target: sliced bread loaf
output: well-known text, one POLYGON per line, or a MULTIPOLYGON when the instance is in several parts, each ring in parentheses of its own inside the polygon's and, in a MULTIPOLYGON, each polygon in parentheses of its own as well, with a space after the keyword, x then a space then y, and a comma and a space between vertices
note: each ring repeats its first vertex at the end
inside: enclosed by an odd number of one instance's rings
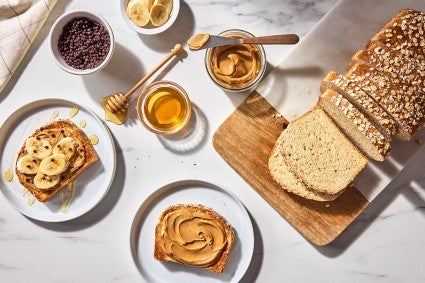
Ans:
POLYGON ((276 142, 268 162, 269 170, 273 179, 285 190, 289 192, 297 195, 304 198, 313 200, 318 201, 331 201, 336 199, 344 190, 339 193, 335 194, 330 194, 319 192, 308 187, 291 171, 281 150, 282 146, 281 142, 283 133, 283 131, 281 135, 276 142))
POLYGON ((347 187, 350 183, 366 165, 368 160, 348 139, 339 129, 323 109, 316 107, 290 123, 286 129, 282 132, 282 152, 291 170, 309 187, 317 191, 329 194, 335 194, 340 192, 347 187))
POLYGON ((391 149, 389 141, 358 109, 340 94, 333 90, 327 89, 319 98, 318 105, 322 107, 333 120, 359 149, 367 156, 372 159, 382 162, 389 153, 391 149))
POLYGON ((320 90, 322 94, 328 89, 332 89, 341 94, 361 111, 381 132, 388 137, 397 137, 398 128, 396 123, 392 116, 388 113, 373 99, 359 87, 356 83, 331 70, 323 80, 320 87, 320 90))
POLYGON ((402 52, 407 57, 416 58, 421 60, 425 60, 425 32, 425 15, 420 11, 409 9, 404 9, 399 12, 376 33, 369 41, 368 47, 373 44, 381 45, 402 52))
POLYGON ((391 77, 379 71, 375 68, 365 64, 357 63, 350 68, 344 76, 354 82, 371 97, 392 116, 397 123, 400 131, 399 136, 404 140, 409 140, 422 126, 424 122, 425 104, 425 96, 418 92, 412 90, 411 86, 401 83, 395 85, 391 77))

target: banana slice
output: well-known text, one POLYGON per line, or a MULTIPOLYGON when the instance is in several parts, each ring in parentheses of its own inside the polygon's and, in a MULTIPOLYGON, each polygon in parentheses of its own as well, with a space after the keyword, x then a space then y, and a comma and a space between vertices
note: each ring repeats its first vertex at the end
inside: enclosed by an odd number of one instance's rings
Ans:
POLYGON ((39 137, 31 137, 26 140, 25 145, 26 149, 30 155, 31 154, 34 157, 38 159, 42 159, 52 154, 52 147, 49 141, 45 139, 43 139, 39 137))
POLYGON ((86 160, 86 156, 83 146, 84 148, 84 146, 80 144, 76 151, 76 155, 73 159, 72 163, 72 167, 70 170, 71 173, 77 170, 82 166, 83 166, 86 160))
POLYGON ((150 10, 154 4, 155 0, 145 0, 147 4, 148 8, 149 12, 150 10))
POLYGON ((166 12, 166 8, 162 5, 160 4, 156 4, 154 5, 153 5, 150 11, 150 17, 151 23, 155 26, 161 26, 166 23, 169 17, 166 12))
POLYGON ((64 154, 68 161, 69 161, 74 154, 75 152, 75 142, 74 138, 70 137, 65 137, 59 141, 53 149, 53 154, 64 154))
POLYGON ((43 159, 40 163, 38 172, 49 176, 57 175, 62 173, 68 168, 69 164, 68 160, 64 154, 54 154, 50 156, 43 159))
POLYGON ((39 166, 40 161, 31 155, 29 154, 27 154, 18 159, 16 166, 18 171, 24 174, 32 175, 37 173, 39 166))
POLYGON ((126 12, 129 17, 134 24, 140 27, 146 26, 149 22, 149 12, 148 3, 144 0, 130 0, 127 6, 126 12))
POLYGON ((43 190, 49 189, 53 187, 58 184, 60 180, 60 176, 56 175, 49 176, 39 172, 39 173, 36 174, 34 178, 34 184, 36 188, 43 190))
POLYGON ((168 18, 169 18, 170 15, 172 10, 173 4, 173 0, 155 0, 154 3, 154 4, 163 5, 165 7, 165 11, 168 18))

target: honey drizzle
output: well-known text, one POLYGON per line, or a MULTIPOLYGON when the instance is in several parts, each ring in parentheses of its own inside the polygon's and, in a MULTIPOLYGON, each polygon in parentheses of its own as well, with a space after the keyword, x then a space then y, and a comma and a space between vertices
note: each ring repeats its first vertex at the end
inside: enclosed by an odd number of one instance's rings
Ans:
POLYGON ((79 110, 79 106, 78 105, 74 105, 71 110, 70 113, 70 118, 72 118, 76 116, 79 110))
POLYGON ((6 182, 12 182, 13 178, 13 172, 12 167, 9 167, 4 174, 4 178, 6 182))
POLYGON ((99 143, 99 139, 98 136, 94 135, 91 135, 89 138, 91 144, 93 145, 97 145, 99 143))
POLYGON ((55 120, 58 116, 59 115, 59 111, 54 111, 52 114, 52 115, 49 121, 51 122, 55 120))
POLYGON ((124 123, 127 119, 128 114, 128 110, 124 112, 117 114, 112 113, 106 106, 108 103, 108 101, 109 97, 105 97, 100 100, 100 104, 101 104, 104 110, 105 116, 105 120, 112 122, 118 125, 120 125, 124 123))
POLYGON ((61 195, 62 204, 60 210, 63 213, 67 213, 71 204, 73 198, 75 194, 75 181, 72 181, 67 187, 65 190, 62 190, 61 195))

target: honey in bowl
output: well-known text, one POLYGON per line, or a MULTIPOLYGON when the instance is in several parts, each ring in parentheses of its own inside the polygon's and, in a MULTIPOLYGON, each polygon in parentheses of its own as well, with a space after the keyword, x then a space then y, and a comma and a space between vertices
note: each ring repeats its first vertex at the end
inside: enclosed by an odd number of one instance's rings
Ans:
POLYGON ((191 113, 191 107, 189 99, 185 91, 178 85, 172 82, 164 81, 159 81, 148 86, 139 97, 137 108, 139 119, 146 128, 154 133, 167 135, 175 133, 185 127, 189 121, 191 113))

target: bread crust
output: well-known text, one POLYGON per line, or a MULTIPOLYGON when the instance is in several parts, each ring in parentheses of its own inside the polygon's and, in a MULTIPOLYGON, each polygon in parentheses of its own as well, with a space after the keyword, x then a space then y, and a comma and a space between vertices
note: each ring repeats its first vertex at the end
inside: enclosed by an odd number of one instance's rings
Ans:
MULTIPOLYGON (((24 174, 17 170, 17 166, 15 166, 15 171, 18 177, 19 182, 38 200, 41 202, 45 202, 51 199, 63 188, 71 184, 78 175, 98 160, 98 156, 92 144, 84 132, 80 129, 70 120, 56 120, 37 129, 30 137, 43 136, 47 136, 53 147, 62 138, 66 136, 74 138, 78 145, 78 152, 71 158, 69 167, 65 172, 61 174, 61 179, 58 184, 47 190, 43 190, 36 188, 33 182, 34 176, 24 174)), ((21 157, 28 154, 24 143, 19 152, 16 161, 21 157)))
POLYGON ((199 267, 200 266, 191 265, 177 261, 168 255, 164 249, 164 243, 161 238, 161 228, 164 223, 164 219, 168 214, 177 210, 188 208, 195 208, 200 210, 204 212, 210 216, 222 226, 225 230, 227 242, 226 248, 222 253, 219 259, 213 264, 209 266, 205 267, 200 267, 215 273, 221 273, 224 271, 228 261, 229 255, 233 246, 235 238, 235 234, 232 227, 225 218, 210 208, 204 206, 200 204, 177 204, 169 207, 162 212, 157 222, 155 230, 154 258, 160 261, 178 263, 186 265, 191 266, 199 267))

